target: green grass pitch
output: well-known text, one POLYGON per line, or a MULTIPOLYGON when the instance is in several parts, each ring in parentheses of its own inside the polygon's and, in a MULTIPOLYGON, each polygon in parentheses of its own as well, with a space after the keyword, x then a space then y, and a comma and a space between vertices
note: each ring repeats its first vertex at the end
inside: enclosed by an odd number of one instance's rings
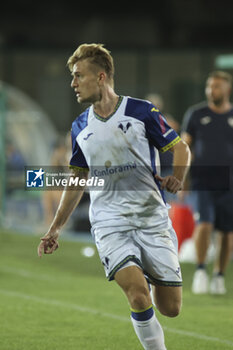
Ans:
MULTIPOLYGON (((37 256, 36 250, 39 242, 39 237, 31 235, 25 235, 12 232, 2 231, 0 235, 0 337, 0 350, 140 350, 141 347, 135 335, 129 318, 130 314, 128 303, 120 288, 113 282, 109 282, 105 279, 104 272, 97 253, 91 258, 86 258, 81 254, 81 250, 87 243, 72 242, 61 239, 59 249, 54 254, 45 256, 41 260, 37 256)), ((191 294, 190 287, 194 266, 190 264, 182 264, 184 284, 183 303, 182 313, 177 318, 169 319, 156 312, 165 332, 167 350, 222 350, 233 349, 233 263, 227 270, 226 284, 228 291, 225 296, 195 296, 191 294)))

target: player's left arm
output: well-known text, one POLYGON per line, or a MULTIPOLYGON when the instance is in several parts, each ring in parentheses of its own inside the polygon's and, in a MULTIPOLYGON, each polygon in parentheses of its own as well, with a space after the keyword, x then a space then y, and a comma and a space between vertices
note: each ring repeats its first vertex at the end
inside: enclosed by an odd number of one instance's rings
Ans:
POLYGON ((161 188, 166 190, 172 193, 176 193, 183 188, 183 184, 190 164, 191 153, 189 147, 186 142, 182 140, 176 132, 168 125, 165 117, 150 103, 144 120, 146 129, 146 133, 149 140, 161 153, 169 151, 173 152, 173 174, 163 177, 155 174, 155 178, 160 182, 161 188))
POLYGON ((163 189, 165 189, 170 192, 174 194, 183 189, 184 182, 190 165, 191 157, 191 153, 189 147, 186 142, 181 139, 180 140, 180 141, 170 148, 169 147, 169 151, 173 152, 173 174, 163 177, 156 175, 156 178, 160 181, 162 190, 163 189))

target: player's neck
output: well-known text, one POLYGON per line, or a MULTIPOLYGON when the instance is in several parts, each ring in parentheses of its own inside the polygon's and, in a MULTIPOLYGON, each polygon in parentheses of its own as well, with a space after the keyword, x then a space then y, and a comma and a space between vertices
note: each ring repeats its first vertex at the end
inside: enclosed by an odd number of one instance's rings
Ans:
POLYGON ((224 101, 224 102, 218 105, 214 104, 213 102, 209 102, 208 105, 210 109, 216 113, 221 114, 222 114, 226 113, 232 109, 232 105, 231 105, 230 101, 224 101))
POLYGON ((114 91, 111 87, 110 89, 106 90, 102 93, 101 100, 94 103, 94 111, 99 115, 104 118, 106 118, 113 113, 115 109, 119 99, 119 97, 114 91))

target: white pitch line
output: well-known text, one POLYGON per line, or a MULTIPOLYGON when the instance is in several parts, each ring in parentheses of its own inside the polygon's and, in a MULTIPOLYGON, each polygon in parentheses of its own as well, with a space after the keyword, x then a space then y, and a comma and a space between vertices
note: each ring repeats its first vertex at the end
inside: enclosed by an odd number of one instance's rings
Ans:
POLYGON ((0 267, 0 271, 1 271, 5 273, 15 274, 16 275, 24 278, 40 280, 50 281, 54 280, 51 276, 43 274, 44 275, 37 274, 24 269, 18 268, 12 268, 8 266, 2 266, 0 267))
POLYGON ((0 293, 7 296, 15 297, 23 299, 28 300, 47 305, 51 305, 60 307, 72 310, 74 310, 101 316, 118 320, 126 322, 130 322, 129 318, 108 313, 103 312, 95 309, 85 307, 75 304, 68 303, 52 299, 48 299, 39 297, 38 296, 30 295, 13 291, 0 289, 0 293))
MULTIPOLYGON (((94 309, 81 306, 80 305, 63 302, 58 300, 42 298, 37 296, 21 293, 9 290, 0 289, 0 293, 3 295, 28 300, 39 303, 47 305, 51 305, 67 309, 79 311, 83 312, 88 313, 102 317, 114 319, 119 321, 124 322, 130 323, 130 319, 127 317, 116 315, 109 313, 103 312, 99 310, 94 309)), ((213 342, 226 345, 232 348, 233 346, 233 342, 215 337, 212 337, 197 333, 183 330, 170 328, 163 325, 163 329, 168 332, 177 334, 194 338, 207 341, 213 342)))
POLYGON ((189 331, 181 330, 177 329, 169 328, 165 326, 163 326, 163 328, 164 330, 169 332, 186 336, 192 337, 197 339, 204 340, 208 341, 215 342, 227 345, 230 347, 233 347, 233 342, 227 340, 223 340, 219 338, 216 337, 212 337, 197 333, 189 331))

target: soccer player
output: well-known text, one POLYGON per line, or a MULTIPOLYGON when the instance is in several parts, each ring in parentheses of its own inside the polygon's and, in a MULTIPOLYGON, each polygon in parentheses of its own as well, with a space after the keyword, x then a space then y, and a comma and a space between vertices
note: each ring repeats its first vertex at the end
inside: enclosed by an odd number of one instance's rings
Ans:
POLYGON ((232 76, 226 72, 220 71, 209 73, 206 83, 206 88, 205 90, 207 101, 192 107, 188 109, 184 118, 183 126, 182 139, 192 148, 193 158, 192 166, 190 171, 191 177, 192 190, 191 198, 195 199, 194 209, 199 215, 199 219, 194 234, 197 262, 197 268, 193 278, 192 291, 196 294, 200 294, 210 292, 214 294, 226 294, 224 278, 224 274, 230 260, 233 246, 233 190, 230 184, 232 184, 233 148, 233 109, 230 101, 230 97, 232 86, 232 76), (214 268, 213 276, 209 285, 209 279, 206 269, 206 258, 210 240, 213 229, 219 230, 219 249, 214 268))
MULTIPOLYGON (((190 149, 169 126, 157 108, 147 101, 124 96, 118 96, 114 90, 114 67, 112 55, 102 44, 82 44, 67 61, 72 75, 71 85, 75 92, 78 102, 92 104, 72 123, 72 145, 73 151, 70 163, 74 176, 85 179, 91 175, 99 175, 105 178, 104 190, 90 190, 90 220, 94 239, 108 279, 113 280, 123 289, 131 308, 131 319, 136 333, 144 349, 165 350, 163 330, 154 313, 149 286, 153 284, 154 300, 159 311, 164 315, 174 317, 179 314, 182 300, 182 277, 177 255, 177 240, 168 215, 168 209, 163 198, 164 188, 174 194, 181 189, 190 161, 190 149), (163 178, 156 172, 156 158, 159 151, 164 152, 169 150, 174 152, 174 170, 172 174, 163 178)), ((80 186, 77 190, 64 190, 57 212, 47 234, 42 239, 37 251, 39 255, 52 253, 57 248, 60 230, 82 197, 83 190, 80 186)))

